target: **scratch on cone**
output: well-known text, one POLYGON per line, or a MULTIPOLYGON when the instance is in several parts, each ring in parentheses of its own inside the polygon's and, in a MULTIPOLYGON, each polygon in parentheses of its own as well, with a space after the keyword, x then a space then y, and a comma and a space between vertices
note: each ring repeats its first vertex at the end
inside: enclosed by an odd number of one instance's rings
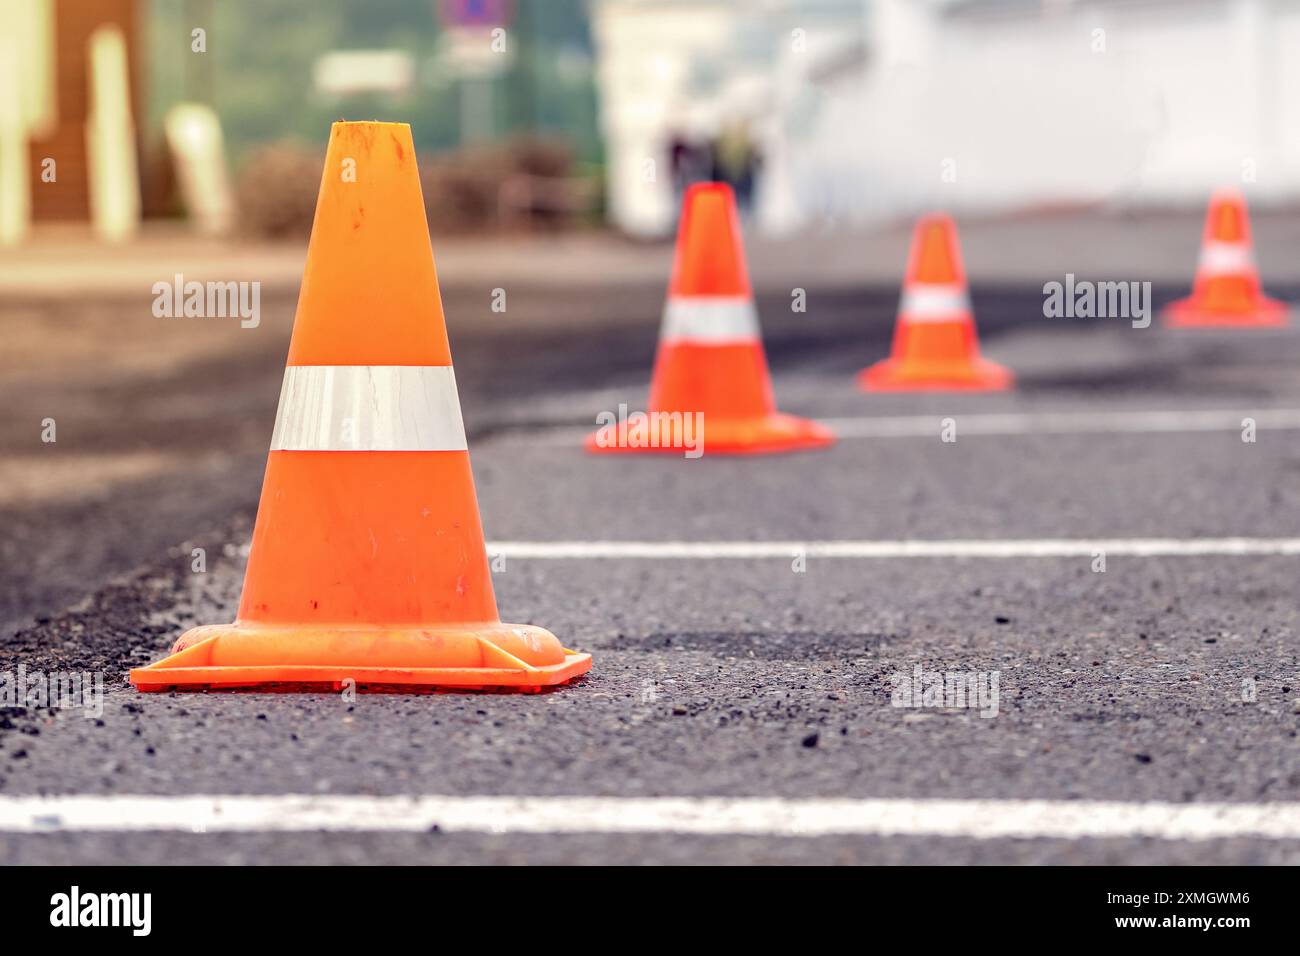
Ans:
POLYGON ((1164 311, 1164 324, 1171 327, 1273 327, 1285 325, 1288 319, 1288 305, 1263 295, 1255 261, 1246 201, 1241 192, 1233 187, 1216 191, 1212 197, 1208 208, 1192 295, 1170 304, 1164 311))
POLYGON ((645 427, 654 433, 629 436, 625 424, 604 428, 588 437, 585 447, 591 452, 682 452, 686 442, 679 425, 688 416, 701 416, 704 454, 758 454, 824 447, 834 443, 834 434, 822 424, 777 412, 743 250, 732 190, 726 184, 702 183, 688 188, 678 232, 673 270, 653 373, 645 427))
POLYGON ((955 223, 946 215, 929 215, 919 220, 915 227, 890 357, 858 373, 859 386, 866 391, 975 391, 1004 390, 1013 386, 1013 372, 981 357, 955 223))
POLYGON ((591 657, 565 649, 554 635, 540 627, 500 623, 492 586, 409 126, 369 122, 333 125, 239 611, 235 624, 194 628, 177 641, 169 658, 129 673, 137 689, 293 685, 433 687, 538 689, 574 678, 590 670, 591 657), (339 171, 355 168, 351 182, 339 171))

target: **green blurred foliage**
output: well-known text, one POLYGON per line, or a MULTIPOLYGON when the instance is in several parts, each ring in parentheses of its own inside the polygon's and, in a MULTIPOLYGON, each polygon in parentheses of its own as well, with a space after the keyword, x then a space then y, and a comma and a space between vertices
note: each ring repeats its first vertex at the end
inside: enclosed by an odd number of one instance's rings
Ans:
MULTIPOLYGON (((417 147, 424 153, 455 147, 461 141, 461 81, 438 66, 440 25, 433 0, 151 0, 144 6, 148 18, 146 77, 151 125, 156 131, 168 107, 187 98, 212 104, 221 117, 231 160, 237 167, 252 147, 288 138, 323 145, 331 122, 338 119, 373 119, 411 122, 417 147), (401 49, 413 55, 417 79, 410 93, 332 98, 315 92, 311 76, 316 59, 325 52, 346 49, 401 49), (191 53, 192 28, 206 28, 207 53, 191 53)), ((514 0, 514 17, 507 27, 513 58, 510 69, 491 82, 492 129, 497 136, 531 132, 564 136, 580 161, 599 162, 601 149, 596 123, 596 97, 591 68, 591 44, 584 0, 514 0)))

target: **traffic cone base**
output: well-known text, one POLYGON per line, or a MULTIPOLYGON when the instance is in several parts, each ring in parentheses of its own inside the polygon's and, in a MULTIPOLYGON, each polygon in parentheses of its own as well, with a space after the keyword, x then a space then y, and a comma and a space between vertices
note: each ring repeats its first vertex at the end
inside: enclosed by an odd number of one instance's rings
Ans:
POLYGON ((1014 384, 1014 373, 1005 367, 980 357, 972 323, 964 320, 951 322, 926 322, 901 324, 896 332, 894 354, 906 358, 890 357, 859 372, 858 385, 866 391, 995 391, 1011 389, 1014 384))
POLYGON ((169 658, 130 672, 130 680, 141 692, 186 689, 258 687, 265 685, 343 685, 350 680, 357 687, 378 687, 482 689, 499 686, 526 691, 565 683, 591 670, 591 656, 565 649, 554 635, 540 627, 487 622, 406 629, 356 628, 302 628, 244 623, 198 627, 181 637, 169 658))
POLYGON ((892 358, 883 360, 859 372, 857 382, 862 389, 868 391, 1005 391, 1014 387, 1014 374, 1006 367, 982 358, 977 358, 959 368, 940 366, 930 367, 913 363, 906 363, 892 358))

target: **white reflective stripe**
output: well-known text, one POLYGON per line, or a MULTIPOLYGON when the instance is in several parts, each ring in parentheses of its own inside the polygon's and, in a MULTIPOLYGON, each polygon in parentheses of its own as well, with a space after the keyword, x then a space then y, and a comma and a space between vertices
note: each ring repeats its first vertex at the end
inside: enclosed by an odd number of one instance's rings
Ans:
POLYGON ((916 283, 904 288, 900 311, 908 320, 920 322, 933 321, 947 321, 970 311, 969 297, 964 286, 955 284, 926 284, 916 283))
POLYGON ((287 366, 270 450, 274 451, 464 451, 467 447, 453 369, 449 366, 287 366))
POLYGON ((670 297, 665 306, 661 331, 661 341, 689 341, 717 344, 740 341, 751 342, 761 338, 754 303, 750 297, 693 297, 670 297))
POLYGON ((1210 241, 1203 244, 1200 254, 1198 270, 1203 274, 1212 275, 1238 274, 1254 270, 1254 260, 1251 248, 1248 243, 1231 243, 1210 241))

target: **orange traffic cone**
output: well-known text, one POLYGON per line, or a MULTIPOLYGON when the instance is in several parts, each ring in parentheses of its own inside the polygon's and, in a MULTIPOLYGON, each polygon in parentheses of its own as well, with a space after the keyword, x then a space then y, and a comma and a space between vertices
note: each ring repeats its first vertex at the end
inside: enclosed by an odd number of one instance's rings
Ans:
POLYGON ((1192 295, 1167 306, 1164 312, 1164 324, 1173 327, 1253 327, 1286 325, 1288 306, 1263 294, 1254 258, 1248 213, 1244 196, 1235 187, 1215 191, 1209 204, 1192 295))
POLYGON ((1015 378, 1009 369, 981 358, 955 224, 947 215, 932 215, 921 218, 915 226, 890 357, 862 370, 857 377, 861 388, 868 391, 940 390, 1004 390, 1011 387, 1015 378))
POLYGON ((237 622, 192 629, 179 639, 167 659, 130 672, 130 681, 143 692, 173 688, 344 684, 379 686, 535 689, 567 681, 590 670, 591 656, 566 650, 552 633, 535 626, 501 624, 494 598, 409 125, 340 122, 332 130, 237 622))
POLYGON ((700 423, 695 439, 703 453, 754 454, 830 446, 835 441, 832 431, 815 422, 777 412, 746 266, 732 188, 722 183, 704 183, 691 186, 686 193, 677 238, 674 264, 653 373, 647 413, 603 428, 587 438, 585 446, 590 452, 681 452, 690 446, 692 418, 700 423))

